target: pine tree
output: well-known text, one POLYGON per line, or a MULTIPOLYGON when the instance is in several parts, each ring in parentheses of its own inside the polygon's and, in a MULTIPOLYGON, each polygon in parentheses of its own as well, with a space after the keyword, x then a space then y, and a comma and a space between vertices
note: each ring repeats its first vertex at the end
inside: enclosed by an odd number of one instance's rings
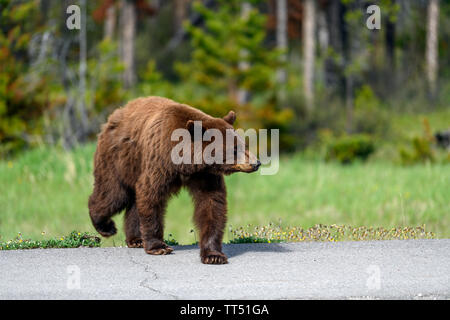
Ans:
MULTIPOLYGON (((266 17, 254 6, 244 15, 242 14, 241 1, 235 0, 220 0, 217 9, 209 9, 200 2, 194 2, 194 9, 204 18, 204 27, 197 27, 188 23, 186 27, 191 37, 191 44, 193 49, 191 62, 177 65, 177 69, 183 79, 205 86, 216 94, 225 94, 230 102, 239 105, 238 92, 242 89, 248 91, 250 98, 274 90, 275 71, 280 61, 280 50, 270 49, 264 46, 266 17), (243 62, 247 68, 241 68, 243 62)), ((260 1, 247 1, 254 4, 260 1)))

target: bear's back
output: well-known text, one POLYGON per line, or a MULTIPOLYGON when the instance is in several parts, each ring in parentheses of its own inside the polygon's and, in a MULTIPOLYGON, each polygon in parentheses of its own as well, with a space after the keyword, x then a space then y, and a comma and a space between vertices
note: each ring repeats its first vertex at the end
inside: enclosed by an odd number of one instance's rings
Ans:
POLYGON ((125 141, 131 141, 139 145, 144 144, 148 145, 157 140, 170 138, 173 130, 185 127, 188 120, 212 120, 214 118, 193 107, 183 104, 178 103, 170 99, 156 96, 137 98, 127 103, 125 106, 115 110, 109 117, 107 122, 103 126, 98 140, 108 145, 108 149, 117 149, 125 141))
MULTIPOLYGON (((116 110, 110 117, 108 122, 115 123, 120 122, 124 124, 128 124, 139 127, 139 123, 160 119, 166 120, 166 124, 169 122, 174 122, 190 120, 198 120, 207 119, 212 117, 193 107, 183 104, 181 104, 170 99, 156 96, 152 96, 134 99, 122 108, 116 110)), ((180 125, 180 123, 176 123, 176 125, 180 125)))
POLYGON ((145 97, 135 99, 129 102, 124 106, 115 110, 108 118, 107 122, 102 127, 100 135, 104 135, 110 132, 119 132, 123 135, 134 136, 139 133, 139 131, 145 127, 146 123, 160 117, 170 105, 176 105, 177 103, 170 99, 159 97, 145 97))

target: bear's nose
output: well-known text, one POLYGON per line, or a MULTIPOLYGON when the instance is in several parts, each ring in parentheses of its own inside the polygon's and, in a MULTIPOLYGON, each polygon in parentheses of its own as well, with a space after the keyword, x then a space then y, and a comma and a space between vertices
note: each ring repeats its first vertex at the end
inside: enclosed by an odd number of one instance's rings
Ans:
POLYGON ((254 170, 254 171, 258 170, 259 166, 260 168, 261 163, 258 159, 256 164, 252 164, 252 166, 254 170))

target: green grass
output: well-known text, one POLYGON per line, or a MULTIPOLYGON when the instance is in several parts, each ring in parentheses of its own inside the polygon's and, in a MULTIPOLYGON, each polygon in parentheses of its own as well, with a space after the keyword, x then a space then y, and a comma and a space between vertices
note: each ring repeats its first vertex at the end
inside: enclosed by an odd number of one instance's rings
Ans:
POLYGON ((67 248, 90 247, 100 247, 101 240, 100 237, 86 233, 76 232, 78 231, 72 231, 68 236, 64 237, 57 238, 36 240, 28 239, 24 239, 21 233, 18 234, 15 239, 9 240, 4 242, 0 242, 0 250, 8 250, 29 249, 44 248, 42 249, 51 248, 67 248))
POLYGON ((396 141, 405 142, 412 139, 413 137, 423 135, 423 121, 427 120, 433 133, 439 131, 450 129, 450 108, 447 109, 429 113, 411 114, 406 113, 398 114, 392 114, 391 124, 392 122, 392 136, 396 141))
POLYGON ((318 224, 307 229, 300 228, 295 226, 284 227, 270 223, 268 226, 258 226, 252 227, 250 224, 245 227, 240 227, 231 231, 234 238, 229 243, 260 243, 283 242, 306 242, 317 241, 326 242, 349 241, 393 240, 422 239, 432 239, 436 238, 435 234, 426 230, 425 226, 413 227, 394 228, 388 229, 381 227, 376 228, 363 226, 359 227, 355 227, 343 225, 328 225, 318 224))
POLYGON ((372 159, 389 159, 400 162, 399 148, 405 147, 408 149, 410 148, 412 139, 416 137, 422 137, 424 133, 424 120, 428 122, 432 135, 438 131, 442 131, 450 129, 450 108, 445 109, 428 113, 400 113, 390 113, 390 121, 391 125, 388 134, 388 136, 379 141, 375 155, 372 159))
MULTIPOLYGON (((271 222, 282 227, 294 226, 307 229, 317 224, 394 228, 426 225, 427 230, 435 233, 438 238, 450 238, 450 165, 439 164, 402 167, 389 162, 373 161, 366 164, 358 163, 349 166, 310 160, 298 156, 282 157, 278 174, 271 176, 262 176, 258 174, 235 174, 226 178, 228 193, 228 224, 224 241, 228 242, 236 237, 229 231, 247 225, 267 225, 271 222)), ((29 151, 10 161, 0 161, 0 242, 4 242, 15 238, 19 232, 30 238, 38 239, 69 234, 73 229, 95 233, 88 216, 87 201, 93 185, 92 166, 95 144, 88 144, 68 153, 56 148, 42 148, 29 151)), ((193 209, 188 193, 184 191, 169 203, 165 229, 166 239, 169 234, 181 244, 190 244, 198 240, 191 220, 193 209)), ((122 230, 123 214, 114 218, 120 230, 117 236, 102 241, 103 246, 124 245, 124 234, 122 230)))

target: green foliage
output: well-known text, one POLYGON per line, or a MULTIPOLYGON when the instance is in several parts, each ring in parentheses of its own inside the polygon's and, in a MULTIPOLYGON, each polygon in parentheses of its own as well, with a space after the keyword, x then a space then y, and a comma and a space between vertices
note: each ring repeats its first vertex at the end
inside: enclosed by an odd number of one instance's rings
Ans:
POLYGON ((0 5, 0 123, 0 158, 24 147, 31 142, 31 135, 40 133, 39 121, 46 104, 47 95, 45 78, 35 79, 29 77, 27 59, 27 48, 34 30, 33 19, 37 9, 38 1, 19 2, 8 0, 1 0, 0 5))
POLYGON ((392 117, 392 112, 389 112, 386 105, 376 96, 371 87, 367 85, 363 85, 360 89, 356 90, 354 102, 354 109, 352 115, 352 123, 350 131, 348 127, 348 114, 345 113, 346 107, 343 103, 337 100, 335 102, 332 97, 324 92, 316 99, 316 108, 308 112, 303 109, 304 106, 300 104, 301 99, 299 96, 297 99, 289 98, 288 105, 300 110, 295 121, 292 126, 292 131, 295 132, 295 142, 298 147, 305 147, 310 152, 316 151, 323 157, 331 136, 339 136, 349 131, 352 134, 360 134, 369 136, 380 141, 384 141, 393 136, 392 129, 393 124, 392 117))
POLYGON ((239 237, 238 237, 229 241, 230 244, 235 244, 254 243, 262 243, 281 242, 264 238, 260 238, 252 236, 247 237, 241 236, 239 237))
POLYGON ((356 134, 352 135, 344 135, 337 138, 333 138, 328 142, 326 158, 328 160, 336 160, 344 164, 350 163, 356 160, 360 160, 365 161, 375 150, 375 145, 373 140, 370 136, 363 134, 356 134))
POLYGON ((416 137, 412 139, 412 151, 409 151, 404 148, 402 148, 399 150, 402 163, 405 164, 409 164, 429 162, 434 162, 435 158, 434 154, 432 150, 430 142, 426 138, 420 137, 416 137))
POLYGON ((175 86, 163 78, 163 76, 156 68, 156 62, 153 60, 149 60, 147 64, 143 70, 140 74, 141 81, 138 86, 138 91, 140 95, 145 96, 157 96, 170 97, 176 100, 182 98, 178 101, 184 101, 189 95, 189 93, 195 93, 195 90, 188 90, 185 85, 183 86, 182 84, 175 86))
POLYGON ((363 10, 361 10, 360 2, 353 0, 342 0, 343 4, 345 4, 347 9, 345 12, 344 19, 348 29, 352 31, 352 35, 348 40, 348 46, 347 53, 342 53, 345 55, 344 60, 344 68, 343 72, 345 76, 349 76, 357 78, 362 77, 364 72, 370 70, 370 64, 369 62, 370 52, 374 49, 369 40, 370 36, 370 30, 365 27, 365 15, 363 10), (364 47, 360 50, 361 43, 364 43, 364 47))
POLYGON ((175 239, 173 238, 172 234, 169 234, 169 235, 168 239, 165 239, 164 241, 166 244, 170 246, 171 245, 176 246, 174 245, 179 245, 179 242, 175 239))
POLYGON ((403 146, 399 147, 398 150, 400 158, 402 164, 409 165, 421 163, 430 163, 440 161, 444 163, 449 162, 450 158, 450 153, 445 151, 440 152, 436 148, 436 142, 434 137, 428 120, 424 118, 423 123, 423 131, 422 135, 418 135, 413 137, 410 141, 411 146, 408 149, 403 146))
POLYGON ((379 137, 384 137, 388 135, 390 128, 390 122, 389 115, 386 111, 381 101, 377 97, 369 85, 363 85, 355 94, 353 120, 353 132, 366 134, 379 137))
POLYGON ((100 247, 101 238, 90 234, 86 232, 80 233, 82 232, 72 231, 67 237, 63 237, 57 238, 40 240, 24 239, 23 238, 20 232, 15 239, 8 241, 0 243, 0 250, 7 250, 30 249, 43 248, 41 249, 54 248, 67 248, 90 247, 100 247))
POLYGON ((183 83, 192 88, 183 100, 215 116, 223 116, 232 108, 239 112, 238 121, 257 128, 261 127, 270 128, 275 127, 282 128, 292 119, 292 112, 288 110, 282 110, 276 104, 275 72, 280 63, 281 51, 273 49, 268 49, 264 46, 266 17, 254 7, 246 14, 242 14, 241 1, 233 0, 229 1, 221 0, 217 9, 209 9, 199 1, 195 2, 193 8, 204 18, 204 27, 195 27, 187 22, 186 27, 191 39, 192 52, 190 61, 185 63, 177 63, 175 67, 183 83), (245 90, 250 95, 250 101, 244 105, 240 105, 238 97, 240 90, 245 90))
POLYGON ((205 28, 195 27, 187 23, 186 27, 190 35, 193 49, 192 60, 188 63, 179 63, 176 67, 184 80, 192 80, 220 93, 226 92, 231 100, 235 99, 236 90, 241 89, 250 90, 253 94, 263 92, 273 87, 272 78, 274 74, 274 69, 278 64, 280 51, 268 50, 262 46, 266 36, 265 29, 266 18, 256 8, 252 9, 245 16, 241 11, 241 1, 234 0, 230 1, 221 0, 217 10, 208 9, 198 1, 194 3, 194 8, 205 20, 205 28), (240 67, 244 63, 249 67, 240 67))
POLYGON ((92 113, 96 114, 112 107, 116 107, 125 100, 125 91, 122 86, 121 77, 124 67, 123 63, 119 59, 117 52, 117 44, 107 39, 99 43, 95 51, 95 55, 90 58, 88 62, 88 67, 87 80, 90 90, 88 93, 88 98, 91 98, 90 108, 92 113))
POLYGON ((68 116, 68 112, 66 108, 68 101, 75 100, 77 104, 83 102, 91 128, 91 138, 95 137, 100 123, 104 122, 108 114, 127 100, 135 97, 131 92, 129 93, 123 88, 122 81, 122 73, 124 69, 124 65, 119 58, 117 47, 117 43, 108 39, 99 42, 90 50, 87 62, 85 78, 86 83, 84 101, 81 93, 78 81, 68 81, 66 78, 70 75, 78 75, 79 71, 79 61, 73 62, 68 57, 66 62, 54 61, 52 57, 47 57, 40 62, 40 65, 35 67, 33 71, 40 76, 48 78, 50 81, 48 101, 48 107, 45 109, 44 116, 45 131, 47 135, 54 135, 53 140, 58 141, 69 121, 64 121, 68 116), (60 63, 65 63, 65 70, 61 70, 60 63), (66 75, 62 75, 61 72, 66 72, 66 75))

